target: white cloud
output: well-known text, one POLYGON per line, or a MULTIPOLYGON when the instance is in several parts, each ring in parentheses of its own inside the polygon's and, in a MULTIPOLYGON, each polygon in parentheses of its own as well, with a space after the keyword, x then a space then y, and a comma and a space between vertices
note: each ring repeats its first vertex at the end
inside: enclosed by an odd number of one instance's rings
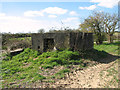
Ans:
POLYGON ((100 6, 108 8, 112 8, 116 5, 118 4, 119 0, 91 0, 90 2, 98 3, 98 6, 100 6))
POLYGON ((6 14, 4 13, 0 13, 0 17, 6 16, 6 14))
POLYGON ((58 16, 54 15, 48 15, 49 18, 56 18, 58 16))
POLYGON ((61 21, 64 23, 64 22, 67 23, 65 22, 70 22, 77 21, 79 19, 76 17, 69 17, 71 18, 67 18, 61 21))
POLYGON ((82 9, 93 10, 96 8, 96 5, 92 5, 88 7, 79 7, 79 9, 82 9))
POLYGON ((50 14, 65 14, 68 10, 67 9, 63 9, 58 7, 50 7, 46 8, 42 11, 47 13, 50 14))
POLYGON ((24 11, 24 16, 32 17, 39 16, 44 16, 43 12, 41 11, 26 11, 25 13, 24 11))
POLYGON ((71 11, 69 14, 74 16, 77 15, 78 15, 75 11, 71 11))
POLYGON ((62 20, 64 28, 65 27, 69 27, 71 29, 77 29, 78 28, 80 23, 79 18, 75 17, 70 17, 68 18, 67 18, 63 20, 62 20))
POLYGON ((43 20, 39 20, 31 19, 23 17, 11 16, 2 16, 4 17, 0 17, 0 30, 1 30, 0 32, 6 32, 17 33, 21 33, 19 32, 23 33, 27 33, 30 32, 34 33, 38 32, 38 30, 42 28, 46 30, 44 31, 48 31, 53 27, 59 29, 64 26, 67 27, 74 28, 78 28, 78 22, 79 24, 78 18, 74 17, 65 19, 63 21, 64 25, 62 25, 60 21, 56 21, 52 20, 53 21, 43 20))
POLYGON ((65 14, 68 10, 67 9, 63 9, 58 7, 49 7, 42 10, 38 11, 28 11, 24 12, 24 16, 31 17, 40 16, 44 16, 44 13, 51 14, 57 14, 55 15, 65 14))
POLYGON ((20 32, 24 33, 29 32, 37 32, 39 29, 44 28, 47 32, 51 27, 56 26, 57 27, 58 26, 59 28, 60 24, 59 23, 55 21, 51 21, 51 22, 47 20, 36 20, 22 17, 10 16, 3 16, 5 17, 0 17, 0 32, 9 32, 16 33, 20 32))
MULTIPOLYGON (((60 21, 56 20, 58 21, 52 20, 46 20, 48 19, 44 20, 40 20, 32 19, 25 17, 12 16, 8 16, 5 14, 1 14, 0 21, 0 32, 4 32, 19 33, 26 33, 31 32, 35 33, 39 31, 38 30, 42 28, 46 30, 44 31, 49 31, 52 27, 56 28, 60 28, 59 29, 63 26, 61 23, 61 19, 60 21)), ((64 22, 66 27, 75 28, 79 28, 77 27, 78 19, 77 17, 70 17, 72 18, 67 18, 63 20, 63 24, 64 22)), ((53 18, 54 16, 54 18, 57 16, 53 15, 48 15, 48 16, 53 18)))

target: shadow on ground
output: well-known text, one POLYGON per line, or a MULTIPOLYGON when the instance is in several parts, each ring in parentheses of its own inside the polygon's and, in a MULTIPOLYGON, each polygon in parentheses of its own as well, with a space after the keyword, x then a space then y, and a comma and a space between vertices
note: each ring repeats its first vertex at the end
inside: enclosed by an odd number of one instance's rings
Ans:
POLYGON ((94 61, 96 61, 100 63, 106 63, 106 64, 116 60, 116 59, 120 58, 120 56, 113 55, 108 53, 104 51, 99 51, 95 49, 91 49, 93 50, 84 51, 80 52, 80 57, 83 59, 88 59, 94 61))
MULTIPOLYGON (((91 50, 81 51, 80 50, 79 55, 73 55, 69 57, 71 57, 70 61, 71 60, 77 61, 81 59, 86 59, 84 60, 89 59, 87 60, 95 61, 99 63, 106 63, 106 64, 116 60, 116 59, 120 58, 120 56, 113 55, 108 53, 104 51, 101 51, 94 49, 91 50)), ((20 50, 22 51, 13 52, 11 53, 11 57, 16 55, 19 54, 25 50, 20 50)), ((78 62, 77 64, 79 64, 78 62)))

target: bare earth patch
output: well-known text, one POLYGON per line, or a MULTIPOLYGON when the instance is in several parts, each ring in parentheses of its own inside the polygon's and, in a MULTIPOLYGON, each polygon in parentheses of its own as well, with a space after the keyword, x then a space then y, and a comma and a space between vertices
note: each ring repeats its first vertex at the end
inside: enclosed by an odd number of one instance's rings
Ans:
MULTIPOLYGON (((102 63, 94 61, 89 62, 89 63, 88 67, 84 68, 81 68, 76 65, 74 65, 67 68, 69 68, 71 72, 65 74, 65 77, 62 79, 48 79, 29 84, 30 85, 25 85, 26 87, 39 88, 118 88, 118 84, 116 80, 116 77, 118 80, 118 60, 117 62, 116 57, 110 57, 108 58, 103 60, 103 61, 107 60, 112 59, 114 58, 115 60, 110 62, 104 63, 106 62, 102 63)), ((44 70, 44 68, 42 73, 40 74, 44 76, 48 76, 48 77, 53 75, 59 71, 63 69, 65 69, 65 67, 61 66, 58 66, 54 67, 54 69, 48 69, 44 70)), ((41 69, 42 71, 42 68, 41 69)))
MULTIPOLYGON (((113 62, 106 64, 101 64, 95 65, 91 67, 86 68, 86 69, 71 73, 65 77, 68 77, 64 80, 60 80, 54 84, 49 87, 51 87, 55 88, 58 87, 73 88, 103 88, 107 86, 107 87, 116 88, 118 87, 118 83, 117 85, 113 85, 111 86, 109 82, 113 79, 113 76, 110 76, 107 71, 108 70, 113 67, 115 68, 113 69, 117 69, 118 65, 119 64, 115 62, 117 61, 113 61, 113 62), (105 72, 103 73, 102 74, 101 76, 101 71, 102 72, 105 72)), ((118 76, 117 73, 116 76, 118 76)))

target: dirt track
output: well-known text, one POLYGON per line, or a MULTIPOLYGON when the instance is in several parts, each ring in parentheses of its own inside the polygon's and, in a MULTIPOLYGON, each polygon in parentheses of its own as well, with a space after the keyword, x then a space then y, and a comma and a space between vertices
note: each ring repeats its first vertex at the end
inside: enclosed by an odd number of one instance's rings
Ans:
MULTIPOLYGON (((66 79, 63 79, 58 81, 53 85, 50 86, 55 88, 58 87, 73 88, 103 88, 108 86, 112 88, 114 88, 118 86, 118 84, 115 84, 109 85, 109 83, 113 78, 113 76, 108 76, 108 74, 107 70, 111 68, 118 69, 118 63, 115 62, 117 61, 113 61, 113 62, 106 64, 100 64, 90 67, 87 68, 83 70, 75 71, 72 73, 66 75, 66 79)), ((117 73, 116 76, 118 76, 117 73)))

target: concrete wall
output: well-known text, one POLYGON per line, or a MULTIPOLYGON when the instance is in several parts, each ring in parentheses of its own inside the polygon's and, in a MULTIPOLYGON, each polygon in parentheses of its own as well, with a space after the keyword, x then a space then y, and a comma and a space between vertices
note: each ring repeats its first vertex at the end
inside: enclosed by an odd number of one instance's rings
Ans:
POLYGON ((41 52, 45 51, 44 50, 44 39, 48 38, 47 39, 51 38, 54 39, 54 47, 57 49, 62 49, 71 48, 71 49, 76 51, 85 50, 92 49, 93 47, 93 38, 92 33, 84 33, 80 32, 78 33, 71 32, 69 33, 49 33, 39 34, 41 33, 37 34, 32 34, 32 48, 36 50, 39 50, 41 52), (38 48, 39 46, 39 49, 38 48))
POLYGON ((91 33, 86 33, 84 34, 84 38, 83 42, 84 40, 84 45, 83 46, 84 50, 92 49, 93 47, 93 42, 94 44, 93 38, 93 34, 91 33))
POLYGON ((39 51, 42 52, 44 51, 44 39, 46 39, 47 37, 47 39, 51 38, 54 39, 54 47, 58 49, 69 48, 71 48, 69 46, 69 42, 70 34, 68 33, 46 33, 42 34, 38 33, 40 34, 32 34, 32 49, 38 50, 38 45, 40 47, 39 51))
POLYGON ((71 48, 76 51, 85 50, 92 49, 93 47, 93 38, 92 33, 84 33, 80 32, 78 33, 70 33, 70 48, 71 48))

